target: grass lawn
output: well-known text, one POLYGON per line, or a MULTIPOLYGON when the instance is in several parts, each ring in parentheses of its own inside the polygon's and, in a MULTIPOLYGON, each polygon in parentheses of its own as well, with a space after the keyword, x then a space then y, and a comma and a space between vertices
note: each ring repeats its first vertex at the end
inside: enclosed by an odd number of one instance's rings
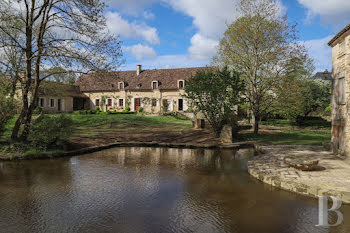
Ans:
POLYGON ((274 119, 266 121, 261 121, 261 125, 273 126, 290 127, 300 127, 304 129, 331 129, 331 123, 332 122, 321 119, 305 120, 303 121, 301 126, 296 124, 296 123, 289 120, 281 119, 274 119))
POLYGON ((262 133, 258 135, 254 135, 253 133, 244 133, 240 134, 240 140, 247 141, 257 141, 263 143, 277 145, 322 145, 323 142, 330 142, 331 138, 331 132, 304 130, 283 130, 285 131, 274 133, 262 133))
POLYGON ((119 114, 111 115, 103 114, 81 115, 76 115, 72 114, 71 116, 75 125, 71 126, 74 127, 74 136, 79 136, 92 137, 103 134, 115 132, 115 131, 122 132, 130 132, 141 133, 144 131, 151 131, 168 130, 174 132, 178 132, 184 130, 190 129, 192 127, 192 123, 189 119, 173 116, 146 116, 130 114, 119 114))
MULTIPOLYGON (((201 130, 193 130, 191 121, 182 117, 172 116, 147 116, 132 114, 91 114, 87 115, 69 114, 73 121, 72 127, 73 129, 73 134, 69 141, 68 150, 116 142, 128 142, 132 141, 137 142, 147 142, 186 143, 219 143, 218 139, 213 137, 213 135, 209 129, 201 130)), ((330 132, 330 128, 322 121, 319 126, 314 122, 309 126, 303 128, 291 126, 289 121, 282 120, 274 120, 276 121, 263 122, 259 135, 254 135, 251 130, 246 130, 239 133, 238 142, 251 141, 255 141, 268 144, 281 145, 322 145, 323 142, 329 142, 331 137, 330 132)), ((7 123, 5 127, 5 131, 0 139, 0 145, 9 148, 14 144, 9 140, 16 117, 7 123)), ((29 153, 36 153, 36 148, 29 147, 29 153)), ((49 117, 56 117, 54 114, 49 117)))

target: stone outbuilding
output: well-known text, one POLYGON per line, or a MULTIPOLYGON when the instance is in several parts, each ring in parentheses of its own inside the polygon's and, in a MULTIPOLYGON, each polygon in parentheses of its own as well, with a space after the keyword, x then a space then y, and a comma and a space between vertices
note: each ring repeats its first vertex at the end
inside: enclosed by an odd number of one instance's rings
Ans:
POLYGON ((333 80, 332 95, 332 148, 334 153, 349 156, 350 154, 350 23, 332 39, 329 41, 328 45, 332 47, 332 76, 333 80))

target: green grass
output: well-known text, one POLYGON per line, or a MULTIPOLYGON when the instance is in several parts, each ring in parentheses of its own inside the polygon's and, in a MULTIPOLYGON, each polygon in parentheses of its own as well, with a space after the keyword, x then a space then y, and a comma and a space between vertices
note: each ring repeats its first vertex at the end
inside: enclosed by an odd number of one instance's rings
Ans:
POLYGON ((331 139, 331 133, 329 132, 312 131, 300 130, 287 130, 282 132, 276 133, 254 135, 253 133, 240 134, 240 140, 249 141, 257 141, 263 143, 277 145, 322 145, 323 142, 329 142, 331 139))
MULTIPOLYGON (((74 132, 74 136, 86 136, 91 137, 115 131, 130 131, 141 132, 147 130, 153 130, 168 129, 174 131, 178 131, 190 129, 192 125, 191 121, 185 118, 177 116, 146 116, 131 114, 91 114, 85 115, 73 114, 69 114, 73 121, 72 127, 74 132)), ((13 126, 17 118, 15 117, 5 125, 5 129, 3 134, 0 138, 0 142, 5 143, 9 140, 13 126)), ((56 114, 50 114, 53 118, 56 114)))
POLYGON ((283 119, 274 119, 266 121, 261 121, 260 124, 263 125, 271 126, 288 127, 296 127, 310 129, 330 129, 331 127, 331 122, 324 120, 320 118, 320 119, 305 120, 300 123, 299 125, 295 122, 289 120, 283 119))

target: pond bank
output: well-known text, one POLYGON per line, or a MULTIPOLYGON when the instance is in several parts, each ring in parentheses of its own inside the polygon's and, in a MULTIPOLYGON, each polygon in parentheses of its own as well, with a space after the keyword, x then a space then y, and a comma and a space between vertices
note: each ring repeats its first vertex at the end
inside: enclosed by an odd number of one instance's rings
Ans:
POLYGON ((316 197, 316 198, 320 195, 328 195, 338 197, 345 203, 350 203, 350 162, 342 158, 335 156, 330 152, 324 150, 323 146, 263 146, 260 148, 263 153, 256 157, 247 164, 249 174, 263 182, 282 189, 309 196, 316 197), (314 171, 301 171, 291 167, 286 163, 285 158, 290 158, 312 160, 319 160, 318 169, 314 171))
POLYGON ((220 144, 212 143, 214 144, 196 143, 175 143, 153 142, 119 142, 115 143, 111 143, 102 145, 92 146, 70 151, 48 152, 44 152, 33 155, 17 154, 6 154, 4 155, 0 154, 0 161, 30 160, 37 159, 49 159, 54 158, 75 156, 87 154, 108 149, 118 147, 157 147, 180 148, 184 148, 193 149, 197 148, 210 149, 218 149, 216 148, 225 149, 231 149, 236 150, 250 148, 254 148, 256 152, 259 150, 259 146, 253 142, 243 142, 227 144, 220 144))

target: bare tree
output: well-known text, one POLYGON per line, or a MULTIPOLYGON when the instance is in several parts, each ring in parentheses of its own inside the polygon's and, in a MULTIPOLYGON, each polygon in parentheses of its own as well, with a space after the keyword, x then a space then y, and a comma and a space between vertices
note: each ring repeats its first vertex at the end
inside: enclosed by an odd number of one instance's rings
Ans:
POLYGON ((33 111, 35 107, 40 83, 51 76, 63 72, 76 72, 85 73, 93 71, 107 71, 114 70, 120 65, 121 49, 119 37, 109 34, 106 25, 106 21, 103 14, 105 6, 102 0, 0 0, 0 33, 6 36, 1 41, 0 48, 9 47, 22 50, 25 56, 25 74, 20 78, 22 102, 22 110, 15 124, 12 134, 12 139, 20 139, 24 140, 28 137, 33 111), (58 69, 57 73, 47 72, 51 67, 61 67, 64 69, 58 69), (20 125, 24 125, 21 136, 19 136, 20 125))
POLYGON ((242 73, 242 77, 245 81, 247 90, 246 95, 248 101, 254 118, 254 133, 258 135, 259 123, 262 114, 271 103, 274 100, 272 90, 274 86, 279 85, 280 81, 285 75, 286 71, 293 59, 298 58, 302 65, 306 61, 307 55, 305 47, 297 41, 296 25, 290 25, 287 20, 287 16, 281 17, 281 9, 278 3, 274 0, 241 0, 238 6, 241 16, 229 26, 220 42, 217 56, 213 59, 214 63, 227 65, 242 73))

